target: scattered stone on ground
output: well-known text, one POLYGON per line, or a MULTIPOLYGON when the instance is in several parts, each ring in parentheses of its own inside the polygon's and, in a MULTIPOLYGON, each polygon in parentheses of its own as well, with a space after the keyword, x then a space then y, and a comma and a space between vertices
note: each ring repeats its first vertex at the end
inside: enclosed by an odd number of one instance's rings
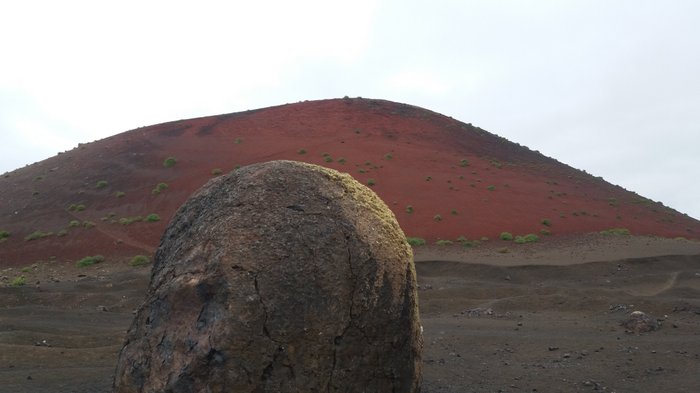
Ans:
POLYGON ((628 317, 620 324, 625 328, 627 333, 636 333, 636 334, 654 331, 659 329, 660 325, 656 319, 652 317, 641 311, 634 311, 628 315, 628 317))

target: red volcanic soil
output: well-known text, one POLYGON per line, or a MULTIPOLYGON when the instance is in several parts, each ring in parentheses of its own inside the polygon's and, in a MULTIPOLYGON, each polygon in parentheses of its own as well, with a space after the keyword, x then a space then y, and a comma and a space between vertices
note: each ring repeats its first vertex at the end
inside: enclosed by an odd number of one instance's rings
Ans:
POLYGON ((78 147, 41 162, 7 173, 0 180, 0 231, 8 231, 10 236, 0 241, 0 266, 23 266, 39 261, 74 261, 85 256, 99 254, 114 260, 153 252, 168 221, 190 194, 216 175, 251 163, 281 159, 307 161, 349 173, 378 193, 395 214, 406 234, 432 241, 462 237, 470 239, 495 238, 505 231, 520 235, 550 231, 552 237, 593 232, 611 228, 628 228, 633 234, 693 238, 700 235, 700 222, 669 208, 478 128, 418 107, 379 100, 357 99, 339 99, 292 104, 231 114, 171 122, 133 130, 78 147), (154 222, 132 220, 155 213, 162 219, 154 222), (34 240, 24 240, 38 230, 47 236, 34 240), (167 189, 153 193, 158 183, 167 183, 167 189), (163 164, 169 156, 177 159, 170 168, 163 164), (84 209, 69 209, 83 204, 84 209))

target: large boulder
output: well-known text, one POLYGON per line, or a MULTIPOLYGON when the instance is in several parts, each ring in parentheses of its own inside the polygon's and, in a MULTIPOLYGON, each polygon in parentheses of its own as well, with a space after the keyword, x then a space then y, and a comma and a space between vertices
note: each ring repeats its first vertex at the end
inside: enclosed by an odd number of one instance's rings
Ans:
POLYGON ((209 182, 180 208, 164 234, 156 255, 146 300, 138 311, 119 356, 114 385, 114 392, 414 392, 420 391, 422 338, 417 305, 416 280, 412 252, 392 212, 371 190, 355 181, 351 176, 313 165, 289 161, 276 161, 248 166, 209 182))

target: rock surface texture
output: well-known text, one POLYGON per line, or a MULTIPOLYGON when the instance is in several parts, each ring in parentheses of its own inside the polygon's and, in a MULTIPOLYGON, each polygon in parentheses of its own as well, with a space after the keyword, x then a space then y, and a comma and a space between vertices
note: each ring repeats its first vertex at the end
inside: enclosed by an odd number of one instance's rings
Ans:
POLYGON ((244 167, 205 185, 180 208, 163 236, 155 260, 146 300, 138 311, 119 357, 114 384, 114 392, 416 392, 420 391, 422 338, 417 303, 415 270, 411 250, 392 213, 374 193, 348 175, 309 164, 287 161, 275 161, 244 167))
POLYGON ((643 312, 639 311, 634 311, 627 316, 627 318, 620 324, 625 328, 627 332, 632 333, 644 333, 653 331, 658 330, 660 326, 657 320, 651 316, 643 312))

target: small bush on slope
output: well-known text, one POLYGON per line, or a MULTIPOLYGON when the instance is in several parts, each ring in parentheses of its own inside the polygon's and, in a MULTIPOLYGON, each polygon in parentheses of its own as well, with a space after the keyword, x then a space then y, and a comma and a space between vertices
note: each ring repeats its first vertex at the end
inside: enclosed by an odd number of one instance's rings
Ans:
POLYGON ((86 206, 83 204, 72 204, 68 206, 67 210, 72 211, 78 212, 82 211, 86 209, 86 206))
POLYGON ((629 229, 623 228, 613 228, 605 230, 604 230, 600 232, 601 234, 606 235, 626 236, 631 235, 631 233, 629 229))
POLYGON ((152 194, 156 195, 165 190, 169 187, 167 183, 161 182, 162 183, 158 183, 154 189, 152 190, 152 194))
POLYGON ((164 167, 168 168, 172 167, 176 164, 177 160, 173 157, 169 157, 164 160, 163 165, 164 167))
POLYGON ((407 237, 407 241, 409 245, 414 246, 421 246, 426 244, 426 242, 424 239, 417 237, 407 237))
POLYGON ((25 241, 30 241, 40 239, 49 236, 53 234, 52 232, 45 233, 41 231, 36 231, 25 237, 25 241))
POLYGON ((457 239, 456 240, 464 247, 473 247, 479 245, 480 242, 477 240, 470 240, 463 236, 461 236, 457 239))
POLYGON ((143 266, 149 263, 150 263, 150 261, 148 257, 143 255, 135 255, 130 261, 130 265, 135 267, 139 266, 143 266))
POLYGON ((500 239, 503 240, 508 241, 513 240, 513 236, 511 233, 507 232, 502 232, 500 235, 500 239))
POLYGON ((539 238, 538 236, 534 234, 526 234, 528 235, 520 236, 516 236, 514 241, 518 244, 523 244, 527 243, 536 242, 540 239, 539 238))
POLYGON ((104 261, 105 259, 104 257, 100 255, 95 255, 97 256, 91 256, 85 257, 78 261, 76 264, 77 267, 85 267, 93 265, 104 261))

